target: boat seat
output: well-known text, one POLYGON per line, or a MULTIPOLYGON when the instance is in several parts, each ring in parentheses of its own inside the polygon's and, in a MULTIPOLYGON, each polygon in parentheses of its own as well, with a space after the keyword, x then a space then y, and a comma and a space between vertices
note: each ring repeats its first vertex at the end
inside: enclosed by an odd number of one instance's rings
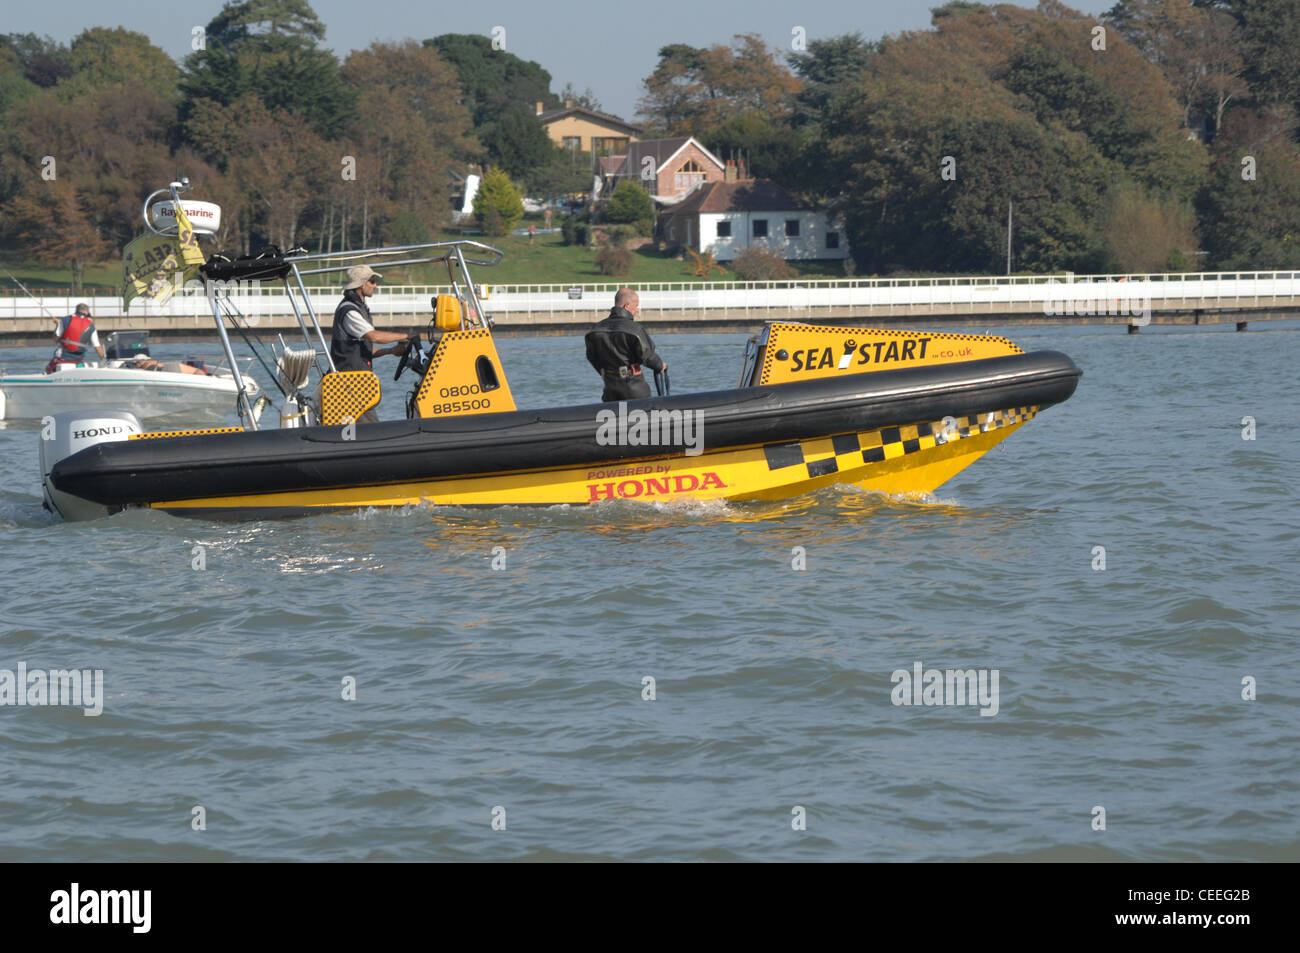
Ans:
POLYGON ((327 426, 338 426, 344 424, 347 417, 356 422, 365 412, 378 405, 381 394, 379 380, 371 370, 329 372, 321 379, 320 392, 321 424, 327 426))

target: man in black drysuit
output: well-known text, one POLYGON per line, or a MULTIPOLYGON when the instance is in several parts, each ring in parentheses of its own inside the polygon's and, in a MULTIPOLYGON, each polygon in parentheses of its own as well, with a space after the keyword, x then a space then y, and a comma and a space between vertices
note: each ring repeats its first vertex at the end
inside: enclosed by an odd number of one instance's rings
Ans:
POLYGON ((639 297, 634 290, 623 288, 618 291, 609 316, 598 323, 585 337, 587 359, 601 375, 604 385, 602 400, 608 402, 648 397, 652 394, 642 374, 642 364, 654 371, 664 371, 667 365, 655 351, 653 343, 646 331, 634 320, 639 308, 639 297))

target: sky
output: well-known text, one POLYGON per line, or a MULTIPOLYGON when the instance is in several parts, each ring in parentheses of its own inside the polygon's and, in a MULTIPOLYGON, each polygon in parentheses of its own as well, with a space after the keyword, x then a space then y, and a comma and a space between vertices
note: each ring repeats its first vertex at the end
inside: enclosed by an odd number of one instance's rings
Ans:
MULTIPOLYGON (((655 70, 658 49, 673 42, 703 47, 728 42, 735 33, 755 32, 776 48, 789 51, 796 27, 811 41, 857 31, 867 39, 929 27, 931 9, 943 0, 760 0, 701 2, 697 0, 541 0, 471 0, 460 4, 388 0, 308 0, 326 27, 325 44, 342 57, 375 41, 421 40, 445 33, 479 33, 503 38, 506 51, 544 66, 553 76, 552 90, 558 95, 569 82, 580 92, 589 87, 605 110, 633 121, 643 79, 655 70)), ((147 34, 154 43, 179 60, 189 53, 193 26, 204 26, 221 8, 223 0, 189 0, 185 3, 140 0, 127 4, 106 4, 101 0, 61 0, 57 3, 8 4, 0 31, 46 35, 64 43, 91 26, 122 27, 147 34)), ((1094 16, 1112 7, 1116 0, 1074 0, 1066 5, 1094 16)), ((1018 6, 1034 7, 1032 0, 1018 0, 1018 6)))

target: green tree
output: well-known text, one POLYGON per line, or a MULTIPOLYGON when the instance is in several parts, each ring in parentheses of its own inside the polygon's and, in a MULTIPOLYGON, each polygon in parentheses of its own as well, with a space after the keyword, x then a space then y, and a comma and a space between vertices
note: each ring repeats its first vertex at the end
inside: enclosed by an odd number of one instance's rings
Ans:
POLYGON ((355 96, 341 81, 339 62, 333 54, 316 46, 325 30, 305 0, 248 0, 229 4, 207 25, 208 47, 187 57, 181 85, 182 99, 180 120, 187 124, 199 99, 210 99, 227 106, 251 93, 259 97, 268 109, 300 113, 318 134, 330 139, 339 136, 354 116, 355 96))
POLYGON ((542 103, 545 108, 557 107, 561 101, 550 91, 551 75, 537 63, 523 60, 505 50, 494 50, 488 37, 476 34, 445 34, 423 42, 454 67, 459 78, 463 103, 471 112, 476 136, 482 144, 488 162, 505 170, 516 179, 524 180, 551 160, 551 141, 536 116, 536 103, 542 103))
POLYGON ((210 21, 206 32, 210 43, 221 46, 241 45, 258 37, 276 37, 297 40, 310 45, 325 38, 325 28, 306 0, 245 0, 238 2, 228 0, 219 14, 210 21))
POLYGON ((507 235, 523 216, 523 206, 519 193, 505 170, 493 167, 487 170, 480 185, 474 201, 474 211, 476 219, 488 235, 507 235))
POLYGON ((39 87, 26 77, 24 67, 20 57, 13 49, 0 45, 0 117, 8 112, 12 106, 34 95, 39 87))
POLYGON ((69 60, 69 49, 48 36, 42 37, 32 33, 21 34, 12 33, 0 35, 0 48, 11 50, 17 57, 22 66, 24 76, 35 85, 44 88, 52 87, 73 74, 73 68, 69 60))
POLYGON ((724 158, 743 158, 750 176, 776 179, 783 184, 796 185, 804 176, 804 152, 810 137, 806 126, 794 131, 784 122, 770 120, 754 113, 742 113, 726 120, 709 132, 709 148, 715 154, 724 158))
POLYGON ((497 165, 514 177, 524 179, 551 161, 554 144, 533 112, 515 108, 499 115, 490 123, 476 127, 476 134, 483 143, 489 163, 497 165))
POLYGON ((1058 3, 1043 2, 1038 9, 954 3, 934 11, 934 29, 887 38, 859 66, 856 77, 825 98, 826 106, 813 126, 823 139, 805 152, 805 167, 815 167, 819 147, 831 187, 824 196, 846 219, 857 265, 864 271, 907 270, 998 272, 1005 270, 1007 205, 1014 202, 1013 266, 1017 271, 1094 270, 1130 253, 1106 238, 1110 221, 1145 222, 1162 230, 1159 241, 1189 254, 1196 244, 1186 238, 1186 207, 1204 183, 1206 149, 1179 130, 1182 112, 1162 72, 1122 38, 1111 36, 1105 56, 1096 55, 1085 41, 1093 22, 1058 3), (1117 188, 1137 189, 1122 202, 1117 188))
POLYGON ((547 163, 534 171, 528 178, 526 184, 529 195, 545 198, 588 192, 592 184, 592 155, 588 152, 579 152, 553 146, 547 163))
POLYGON ((635 224, 642 233, 647 234, 652 227, 655 215, 653 203, 647 192, 635 182, 622 180, 609 198, 605 212, 605 217, 608 222, 635 224))
POLYGON ((1210 180, 1201 197, 1201 237, 1209 258, 1208 267, 1231 270, 1300 269, 1300 151, 1292 140, 1294 129, 1289 116, 1237 109, 1228 114, 1222 133, 1215 141, 1210 180))
POLYGON ((590 87, 585 88, 582 92, 578 92, 571 82, 567 84, 557 98, 562 102, 568 103, 595 111, 602 111, 602 105, 590 87))
POLYGON ((817 123, 832 100, 855 82, 865 71, 879 45, 865 40, 856 32, 822 40, 810 40, 805 51, 791 54, 789 59, 795 73, 803 82, 803 87, 796 96, 792 120, 797 125, 817 123))
POLYGON ((1242 52, 1246 62, 1245 77, 1258 103, 1262 106, 1285 104, 1300 114, 1300 6, 1293 0, 1214 0, 1216 5, 1225 9, 1236 19, 1240 30, 1242 52))
POLYGON ((178 94, 179 67, 166 52, 151 43, 146 35, 121 28, 94 27, 84 31, 72 41, 69 60, 75 74, 61 85, 71 91, 99 88, 111 84, 129 83, 146 87, 168 101, 174 101, 178 94))

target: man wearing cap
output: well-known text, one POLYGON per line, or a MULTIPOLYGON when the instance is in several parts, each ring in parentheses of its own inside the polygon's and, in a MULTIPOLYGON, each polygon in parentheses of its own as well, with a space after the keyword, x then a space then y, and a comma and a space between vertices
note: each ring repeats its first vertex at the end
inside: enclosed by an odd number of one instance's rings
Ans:
POLYGON ((75 306, 74 314, 62 318, 58 323, 56 334, 56 350, 47 368, 47 373, 52 372, 57 365, 63 363, 81 363, 87 359, 91 348, 98 352, 100 358, 105 360, 105 352, 101 344, 87 304, 81 303, 75 306))
MULTIPOLYGON (((334 314, 330 352, 336 371, 371 370, 373 357, 401 353, 405 350, 409 334, 374 329, 365 299, 374 293, 382 276, 366 265, 356 265, 348 269, 343 298, 334 314), (374 350, 371 345, 402 342, 400 346, 374 350)), ((376 409, 372 408, 359 418, 358 423, 380 422, 376 409)))

